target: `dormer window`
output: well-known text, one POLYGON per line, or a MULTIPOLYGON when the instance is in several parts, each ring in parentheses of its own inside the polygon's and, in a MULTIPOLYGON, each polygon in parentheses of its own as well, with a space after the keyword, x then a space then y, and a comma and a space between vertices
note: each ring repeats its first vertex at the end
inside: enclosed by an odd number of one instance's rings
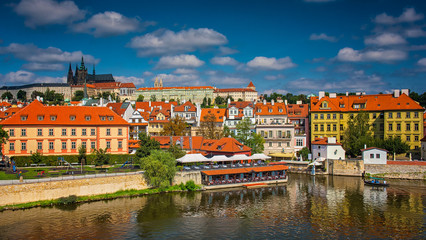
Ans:
POLYGON ((51 121, 56 121, 57 117, 56 115, 51 115, 50 118, 51 121))
POLYGON ((269 109, 269 112, 272 113, 272 109, 269 109))
POLYGON ((21 121, 26 121, 28 116, 26 115, 22 115, 21 117, 21 121))
POLYGON ((283 109, 279 109, 279 112, 283 112, 283 109))
POLYGON ((338 105, 341 107, 339 108, 344 108, 346 106, 343 104, 338 105))
POLYGON ((75 115, 71 115, 70 118, 71 121, 73 121, 77 118, 76 117, 75 115))
POLYGON ((261 112, 261 108, 260 110, 259 108, 257 112, 261 112))
POLYGON ((90 121, 91 120, 91 116, 90 115, 86 115, 85 118, 86 121, 90 121))
POLYGON ((114 119, 114 117, 113 116, 109 116, 108 119, 109 121, 113 121, 114 119))
POLYGON ((44 115, 38 115, 37 118, 38 121, 43 121, 44 119, 44 115))
POLYGON ((104 116, 102 116, 100 117, 101 121, 105 121, 106 119, 106 117, 104 116))

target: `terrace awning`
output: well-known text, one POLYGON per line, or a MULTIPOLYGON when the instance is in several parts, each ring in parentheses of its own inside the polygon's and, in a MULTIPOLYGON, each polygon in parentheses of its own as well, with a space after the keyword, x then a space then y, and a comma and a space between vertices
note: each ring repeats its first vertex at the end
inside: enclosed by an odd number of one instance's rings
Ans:
POLYGON ((203 155, 199 153, 197 154, 187 154, 184 156, 176 160, 177 162, 184 163, 188 163, 205 162, 210 162, 211 160, 203 156, 203 155))
POLYGON ((255 160, 263 160, 270 159, 271 157, 266 155, 262 153, 258 154, 260 153, 256 154, 254 154, 248 158, 255 160))
POLYGON ((216 155, 209 159, 212 162, 217 162, 226 161, 230 161, 232 160, 228 160, 230 159, 224 155, 216 155))

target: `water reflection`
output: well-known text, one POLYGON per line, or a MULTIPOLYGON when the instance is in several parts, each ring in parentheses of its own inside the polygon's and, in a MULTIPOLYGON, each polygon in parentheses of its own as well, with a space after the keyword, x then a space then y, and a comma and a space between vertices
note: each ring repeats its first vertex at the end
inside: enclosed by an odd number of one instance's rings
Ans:
POLYGON ((310 176, 293 174, 287 184, 253 189, 238 189, 192 193, 162 194, 133 198, 126 198, 86 204, 45 208, 39 208, 17 211, 7 211, 0 213, 0 238, 35 239, 90 239, 177 238, 199 239, 201 237, 222 238, 339 238, 370 238, 425 239, 425 217, 426 187, 423 182, 394 181, 390 188, 378 188, 365 186, 360 178, 324 176, 310 176))

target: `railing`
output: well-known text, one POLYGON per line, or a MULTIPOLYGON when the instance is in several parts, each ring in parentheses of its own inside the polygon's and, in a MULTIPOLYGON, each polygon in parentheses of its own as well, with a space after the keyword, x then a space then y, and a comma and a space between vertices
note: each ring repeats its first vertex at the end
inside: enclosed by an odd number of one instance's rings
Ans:
POLYGON ((278 180, 285 180, 287 177, 287 175, 277 175, 275 176, 256 177, 252 178, 234 179, 216 180, 208 181, 204 181, 203 184, 206 185, 211 186, 213 185, 217 185, 234 184, 245 183, 264 182, 278 180))
POLYGON ((0 185, 9 185, 24 184, 33 183, 44 182, 59 181, 68 180, 87 179, 92 178, 109 177, 120 176, 131 175, 135 175, 144 173, 144 171, 136 171, 138 172, 114 173, 102 173, 94 174, 80 175, 76 175, 64 176, 64 175, 57 177, 53 177, 45 178, 41 177, 36 179, 25 179, 24 178, 22 182, 18 179, 16 180, 0 180, 0 185))

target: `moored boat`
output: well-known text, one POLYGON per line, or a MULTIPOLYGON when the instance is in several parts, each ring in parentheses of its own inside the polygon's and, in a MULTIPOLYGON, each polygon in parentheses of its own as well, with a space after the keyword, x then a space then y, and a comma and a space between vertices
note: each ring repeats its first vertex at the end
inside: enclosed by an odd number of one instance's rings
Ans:
POLYGON ((377 186, 381 186, 386 187, 390 185, 386 182, 386 180, 382 178, 371 177, 367 179, 364 179, 365 186, 366 185, 377 186))

